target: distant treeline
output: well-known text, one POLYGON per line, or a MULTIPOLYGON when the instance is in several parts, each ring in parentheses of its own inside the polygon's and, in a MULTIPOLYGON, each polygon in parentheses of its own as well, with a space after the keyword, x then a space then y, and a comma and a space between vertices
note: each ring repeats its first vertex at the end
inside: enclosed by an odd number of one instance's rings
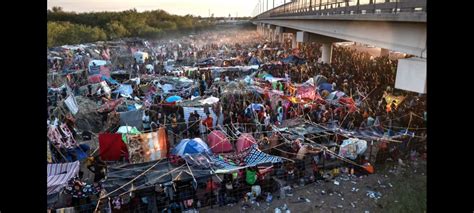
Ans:
POLYGON ((49 48, 66 44, 77 44, 105 40, 109 40, 126 37, 133 37, 156 38, 160 37, 171 31, 176 31, 192 29, 197 29, 212 26, 215 20, 211 19, 204 19, 190 15, 183 16, 171 15, 162 10, 158 10, 142 12, 138 12, 134 9, 120 12, 97 12, 85 13, 65 12, 59 7, 55 7, 47 11, 48 29, 48 38, 47 43, 49 48))

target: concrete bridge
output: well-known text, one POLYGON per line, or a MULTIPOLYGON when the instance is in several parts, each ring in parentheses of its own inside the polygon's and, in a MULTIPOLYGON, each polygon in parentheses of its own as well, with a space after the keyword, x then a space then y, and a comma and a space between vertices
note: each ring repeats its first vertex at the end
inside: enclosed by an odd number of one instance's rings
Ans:
MULTIPOLYGON (((258 14, 251 20, 257 27, 258 32, 273 41, 281 41, 285 38, 291 38, 293 47, 297 47, 300 43, 309 42, 322 43, 322 62, 331 63, 332 43, 350 41, 372 45, 382 48, 381 55, 388 55, 390 50, 416 56, 417 67, 424 67, 424 77, 416 79, 423 80, 416 91, 426 90, 426 60, 427 56, 426 41, 426 0, 294 0, 287 3, 283 4, 266 11, 260 6, 258 14)), ((422 73, 423 69, 418 69, 418 73, 422 73)), ((413 70, 405 73, 413 74, 413 70)), ((401 66, 405 68, 414 66, 401 66)), ((268 0, 266 0, 268 9, 268 0)))

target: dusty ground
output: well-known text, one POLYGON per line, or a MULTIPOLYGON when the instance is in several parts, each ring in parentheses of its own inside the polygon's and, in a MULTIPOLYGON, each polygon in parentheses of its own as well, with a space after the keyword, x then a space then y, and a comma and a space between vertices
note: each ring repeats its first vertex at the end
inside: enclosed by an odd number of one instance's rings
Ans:
POLYGON ((383 166, 376 167, 376 173, 362 178, 348 177, 341 176, 335 179, 339 181, 339 185, 335 185, 334 182, 322 182, 310 184, 302 187, 295 188, 293 196, 278 200, 275 195, 273 201, 269 204, 263 202, 251 204, 250 202, 246 203, 242 201, 235 205, 222 207, 206 208, 200 209, 201 212, 224 212, 228 213, 235 212, 274 212, 276 207, 281 207, 286 203, 290 212, 371 212, 426 212, 426 161, 419 160, 414 163, 409 163, 405 162, 406 166, 401 166, 392 162, 390 162, 383 166), (368 191, 380 192, 382 196, 378 199, 370 198, 367 194, 368 191), (311 202, 298 201, 298 197, 308 198, 311 202))

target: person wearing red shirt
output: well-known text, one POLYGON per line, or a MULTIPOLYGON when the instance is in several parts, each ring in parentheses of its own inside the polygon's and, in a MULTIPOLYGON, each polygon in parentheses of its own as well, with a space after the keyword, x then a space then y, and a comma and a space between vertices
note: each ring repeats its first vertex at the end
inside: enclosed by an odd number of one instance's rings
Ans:
POLYGON ((206 128, 207 135, 209 133, 212 128, 213 120, 213 118, 211 117, 209 113, 207 115, 207 119, 206 117, 203 121, 202 119, 202 123, 206 128))

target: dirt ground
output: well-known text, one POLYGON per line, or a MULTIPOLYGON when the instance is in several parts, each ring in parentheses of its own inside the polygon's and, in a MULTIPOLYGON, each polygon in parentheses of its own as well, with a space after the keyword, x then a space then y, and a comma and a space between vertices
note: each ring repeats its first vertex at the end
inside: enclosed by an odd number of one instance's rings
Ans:
MULTIPOLYGON (((360 178, 342 175, 333 179, 339 182, 339 186, 332 182, 321 181, 304 186, 295 188, 293 192, 293 196, 278 200, 274 194, 274 201, 268 204, 265 202, 253 203, 241 201, 234 205, 230 205, 223 207, 214 206, 214 208, 207 207, 199 210, 202 212, 207 212, 216 213, 224 212, 228 213, 237 212, 274 212, 278 206, 281 210, 283 205, 286 204, 291 212, 360 212, 364 213, 369 212, 426 212, 426 161, 422 160, 418 160, 414 162, 405 162, 403 167, 397 163, 389 162, 383 166, 375 167, 376 171, 374 174, 360 178), (368 197, 368 191, 380 192, 382 196, 378 199, 368 197), (307 198, 310 202, 302 201, 298 201, 298 197, 307 198)), ((285 213, 285 209, 280 212, 285 213)))

